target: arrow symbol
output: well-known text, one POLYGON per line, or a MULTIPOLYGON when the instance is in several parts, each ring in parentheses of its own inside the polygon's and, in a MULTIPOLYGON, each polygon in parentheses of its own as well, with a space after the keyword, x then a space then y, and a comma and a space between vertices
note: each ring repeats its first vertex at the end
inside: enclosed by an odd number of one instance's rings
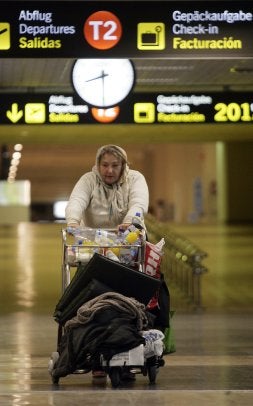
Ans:
POLYGON ((7 118, 12 122, 15 123, 19 121, 23 115, 23 111, 21 109, 19 112, 18 108, 18 104, 17 103, 13 103, 11 107, 11 110, 8 110, 6 114, 7 118))

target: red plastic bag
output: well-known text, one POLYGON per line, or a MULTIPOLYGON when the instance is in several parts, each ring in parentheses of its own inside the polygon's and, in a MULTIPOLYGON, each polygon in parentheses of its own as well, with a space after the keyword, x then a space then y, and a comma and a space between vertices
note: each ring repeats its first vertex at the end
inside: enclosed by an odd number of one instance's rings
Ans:
POLYGON ((144 265, 144 269, 145 273, 156 278, 160 278, 160 267, 162 256, 163 255, 162 250, 160 247, 162 245, 158 245, 161 243, 156 244, 156 245, 149 242, 146 242, 145 258, 144 265))
MULTIPOLYGON (((160 268, 163 252, 162 253, 162 248, 164 244, 164 239, 162 239, 159 243, 155 244, 149 243, 151 242, 146 242, 145 258, 144 265, 144 272, 149 275, 155 278, 160 279, 161 274, 160 273, 160 268)), ((151 299, 147 306, 147 309, 152 309, 158 306, 158 298, 159 292, 156 292, 156 293, 151 299)))

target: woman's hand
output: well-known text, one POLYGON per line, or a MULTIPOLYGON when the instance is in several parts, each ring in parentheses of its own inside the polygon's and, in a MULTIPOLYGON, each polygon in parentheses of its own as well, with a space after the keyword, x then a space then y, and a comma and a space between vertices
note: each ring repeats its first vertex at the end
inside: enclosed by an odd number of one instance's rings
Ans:
POLYGON ((79 224, 75 223, 74 223, 67 224, 67 227, 70 228, 78 228, 79 226, 79 224))
POLYGON ((68 234, 71 235, 73 235, 75 229, 79 228, 79 224, 75 223, 72 223, 68 224, 66 229, 68 234))
POLYGON ((120 230, 126 231, 125 230, 132 224, 130 223, 123 223, 119 225, 118 225, 117 229, 120 230))

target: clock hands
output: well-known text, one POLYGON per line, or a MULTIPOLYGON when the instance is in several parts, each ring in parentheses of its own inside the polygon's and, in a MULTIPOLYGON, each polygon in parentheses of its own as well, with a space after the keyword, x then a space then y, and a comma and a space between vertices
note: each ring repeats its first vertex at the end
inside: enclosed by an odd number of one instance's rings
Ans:
POLYGON ((107 76, 109 76, 109 74, 105 73, 103 69, 101 72, 101 75, 87 80, 85 81, 88 82, 93 81, 98 79, 102 79, 102 100, 103 106, 105 105, 104 92, 104 78, 107 76))
POLYGON ((106 73, 105 73, 103 69, 101 72, 101 75, 94 78, 92 78, 85 81, 88 82, 99 79, 105 79, 103 78, 110 75, 106 73))

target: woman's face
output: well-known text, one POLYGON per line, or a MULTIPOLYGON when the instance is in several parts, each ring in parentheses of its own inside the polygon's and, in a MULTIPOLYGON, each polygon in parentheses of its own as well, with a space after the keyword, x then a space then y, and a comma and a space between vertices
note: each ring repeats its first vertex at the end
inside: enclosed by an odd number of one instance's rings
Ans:
POLYGON ((102 179, 106 184, 111 185, 117 182, 119 179, 121 175, 122 171, 122 167, 123 167, 121 159, 110 153, 105 153, 102 157, 99 164, 99 172, 100 174, 102 179))

